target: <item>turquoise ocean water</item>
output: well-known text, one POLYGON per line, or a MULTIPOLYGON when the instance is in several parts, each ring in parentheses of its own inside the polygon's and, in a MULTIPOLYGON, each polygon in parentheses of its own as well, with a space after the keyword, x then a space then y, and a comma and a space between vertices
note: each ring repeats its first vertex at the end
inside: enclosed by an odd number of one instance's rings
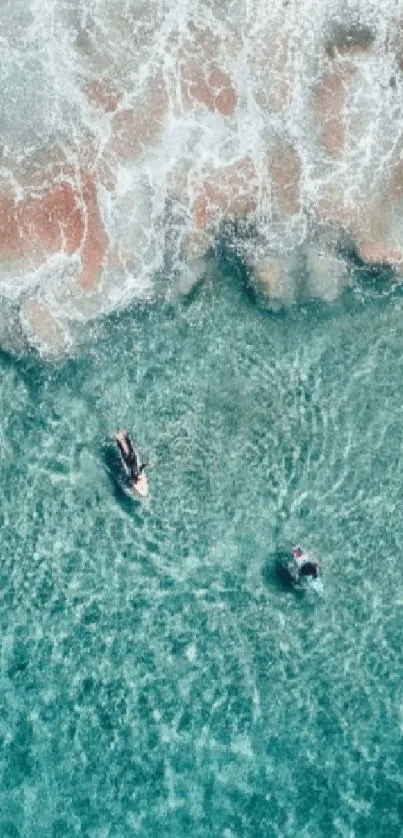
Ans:
POLYGON ((403 424, 403 299, 397 295, 347 296, 332 308, 306 305, 273 316, 246 292, 235 266, 228 264, 184 302, 149 304, 98 323, 77 358, 54 365, 37 360, 1 358, 1 537, 0 838, 153 838, 157 836, 212 838, 359 836, 401 836, 403 826, 402 674, 403 538, 401 483, 403 424), (154 468, 150 473, 151 498, 136 506, 120 493, 111 476, 110 435, 119 426, 128 427, 154 468), (299 597, 281 589, 273 574, 275 548, 297 542, 317 551, 324 563, 325 595, 299 597))

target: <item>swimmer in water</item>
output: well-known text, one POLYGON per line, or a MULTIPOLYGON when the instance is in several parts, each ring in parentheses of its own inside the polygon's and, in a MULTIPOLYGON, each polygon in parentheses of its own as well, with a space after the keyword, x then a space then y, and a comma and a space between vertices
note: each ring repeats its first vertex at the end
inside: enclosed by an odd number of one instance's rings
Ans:
POLYGON ((292 554, 299 578, 306 576, 307 577, 317 578, 319 574, 320 563, 316 558, 312 557, 310 553, 303 553, 303 552, 300 546, 295 546, 292 550, 292 554))
POLYGON ((113 435, 118 445, 124 467, 130 482, 130 488, 142 496, 148 495, 148 483, 145 471, 148 463, 141 463, 139 455, 135 448, 129 435, 126 430, 120 430, 113 435))

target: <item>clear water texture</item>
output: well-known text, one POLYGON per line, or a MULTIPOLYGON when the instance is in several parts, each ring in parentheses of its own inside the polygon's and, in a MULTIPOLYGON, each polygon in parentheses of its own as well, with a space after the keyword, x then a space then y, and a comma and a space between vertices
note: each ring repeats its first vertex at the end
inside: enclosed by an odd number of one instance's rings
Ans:
POLYGON ((246 294, 235 265, 228 265, 184 304, 132 310, 99 325, 89 353, 59 366, 41 366, 32 358, 18 363, 2 358, 2 501, 0 834, 5 837, 66 836, 121 838, 128 836, 255 836, 400 835, 402 818, 401 568, 402 298, 384 295, 364 303, 348 296, 333 311, 312 307, 273 317, 246 294), (153 461, 150 500, 137 506, 120 494, 110 472, 110 434, 120 425, 129 427, 146 457, 153 461), (274 576, 274 550, 295 540, 317 551, 325 566, 325 596, 300 598, 280 588, 274 576))

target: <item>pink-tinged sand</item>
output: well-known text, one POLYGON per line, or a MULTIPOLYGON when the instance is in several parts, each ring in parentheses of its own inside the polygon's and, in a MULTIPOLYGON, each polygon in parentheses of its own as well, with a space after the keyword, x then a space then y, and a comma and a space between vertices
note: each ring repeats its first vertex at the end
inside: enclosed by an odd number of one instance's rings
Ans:
POLYGON ((65 168, 54 173, 55 177, 53 184, 38 191, 27 191, 26 197, 18 200, 11 194, 0 194, 0 252, 3 258, 14 261, 21 260, 38 266, 50 255, 56 252, 63 252, 69 255, 79 252, 81 259, 81 271, 77 281, 83 290, 90 290, 99 278, 107 247, 107 239, 98 207, 96 183, 92 175, 82 171, 77 173, 65 168))

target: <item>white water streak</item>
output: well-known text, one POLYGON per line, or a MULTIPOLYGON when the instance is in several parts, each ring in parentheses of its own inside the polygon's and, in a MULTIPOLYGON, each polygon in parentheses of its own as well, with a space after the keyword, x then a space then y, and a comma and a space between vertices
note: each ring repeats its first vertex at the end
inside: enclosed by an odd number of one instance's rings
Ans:
POLYGON ((19 246, 9 244, 14 232, 5 220, 1 242, 0 293, 22 303, 24 328, 41 342, 44 334, 36 305, 68 334, 73 323, 154 293, 154 278, 169 256, 172 267, 185 266, 186 279, 177 286, 188 289, 203 271, 203 256, 225 220, 248 222, 248 233, 236 243, 269 296, 281 304, 300 293, 334 299, 348 282, 346 265, 335 252, 342 232, 368 261, 386 261, 400 267, 403 229, 400 180, 393 177, 401 158, 402 126, 403 6, 394 0, 337 2, 313 0, 235 0, 226 3, 101 0, 71 3, 65 0, 15 0, 4 5, 0 25, 1 61, 1 200, 14 196, 23 218, 19 246), (53 188, 55 165, 63 166, 87 230, 78 249, 61 215, 60 243, 47 234, 31 206, 24 217, 24 204, 34 192, 39 202, 53 188), (98 210, 107 245, 88 257, 84 240, 91 226, 91 213, 81 187, 83 172, 90 173, 96 184, 98 210), (77 284, 78 263, 89 257, 92 268, 98 257, 102 270, 101 282, 94 281, 89 298, 77 284), (301 260, 312 281, 301 279, 301 260))

